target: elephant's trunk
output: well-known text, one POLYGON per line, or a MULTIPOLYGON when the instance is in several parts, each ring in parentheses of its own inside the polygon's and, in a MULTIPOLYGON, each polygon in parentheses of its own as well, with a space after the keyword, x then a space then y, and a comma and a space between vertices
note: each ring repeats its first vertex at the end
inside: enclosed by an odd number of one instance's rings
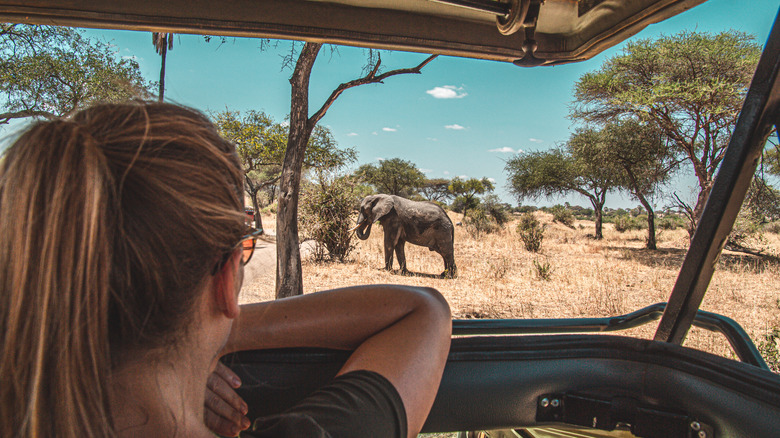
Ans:
POLYGON ((370 235, 372 224, 370 220, 361 213, 357 221, 358 225, 356 229, 356 233, 357 237, 361 240, 366 240, 370 235))

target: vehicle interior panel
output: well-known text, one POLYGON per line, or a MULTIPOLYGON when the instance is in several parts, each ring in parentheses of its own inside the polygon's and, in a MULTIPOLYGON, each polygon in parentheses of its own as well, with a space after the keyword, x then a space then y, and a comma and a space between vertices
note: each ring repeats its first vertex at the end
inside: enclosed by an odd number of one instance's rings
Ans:
MULTIPOLYGON (((780 428, 780 376, 754 366, 667 343, 608 335, 543 335, 537 336, 464 337, 454 339, 441 386, 424 431, 433 432, 522 428, 549 424, 538 418, 541 400, 551 394, 577 396, 613 404, 615 400, 630 400, 634 407, 603 421, 607 428, 613 422, 641 424, 641 409, 679 414, 689 422, 696 421, 713 428, 716 436, 770 436, 780 428)), ((267 414, 282 411, 333 377, 348 355, 345 351, 297 349, 241 352, 224 359, 241 377, 244 384, 242 394, 250 406, 250 415, 267 414)), ((589 415, 587 407, 579 413, 589 415)))

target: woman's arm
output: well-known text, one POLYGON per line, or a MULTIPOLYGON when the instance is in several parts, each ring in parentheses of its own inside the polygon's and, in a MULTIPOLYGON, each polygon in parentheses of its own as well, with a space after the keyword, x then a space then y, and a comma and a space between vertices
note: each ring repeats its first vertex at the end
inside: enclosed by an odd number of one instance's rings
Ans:
POLYGON ((451 318, 449 308, 443 297, 435 289, 407 286, 381 285, 352 287, 243 306, 222 354, 249 349, 299 347, 316 347, 355 350, 338 374, 356 370, 368 370, 377 372, 389 380, 399 392, 406 411, 410 438, 416 436, 425 421, 436 394, 448 353, 451 334, 451 318))

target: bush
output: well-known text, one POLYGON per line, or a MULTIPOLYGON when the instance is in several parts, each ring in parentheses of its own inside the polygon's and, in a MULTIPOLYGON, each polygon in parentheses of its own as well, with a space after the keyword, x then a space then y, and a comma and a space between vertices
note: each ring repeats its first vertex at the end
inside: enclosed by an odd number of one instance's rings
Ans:
POLYGON ((542 280, 547 281, 551 279, 552 271, 552 267, 549 261, 545 260, 546 261, 541 262, 535 259, 532 262, 534 267, 536 271, 537 277, 542 280))
POLYGON ((573 228, 574 221, 575 219, 573 214, 570 209, 562 205, 554 205, 550 210, 553 216, 553 221, 560 223, 568 227, 573 228))
POLYGON ((683 225, 679 221, 674 218, 669 216, 664 216, 666 217, 659 218, 656 222, 657 228, 665 230, 674 230, 678 228, 683 225))
POLYGON ((627 215, 621 215, 614 218, 614 225, 617 232, 623 232, 633 230, 639 230, 643 228, 643 224, 640 220, 631 217, 627 215))
POLYGON ((775 327, 765 333, 759 341, 756 346, 771 370, 775 373, 780 373, 780 329, 775 327))
POLYGON ((526 250, 530 252, 538 252, 541 248, 545 229, 539 222, 532 213, 523 213, 517 227, 517 231, 524 244, 526 250))
POLYGON ((731 232, 728 237, 726 243, 726 247, 734 249, 740 249, 749 248, 759 250, 766 242, 763 232, 760 219, 753 214, 749 209, 742 208, 738 214, 731 232))
POLYGON ((502 227, 510 220, 510 207, 506 204, 500 202, 500 198, 495 195, 487 195, 483 200, 481 205, 489 216, 495 221, 498 226, 502 227))
POLYGON ((464 219, 464 225, 467 231, 471 236, 476 238, 484 234, 490 234, 500 229, 500 227, 485 210, 481 205, 480 207, 470 211, 469 216, 464 219))
POLYGON ((353 226, 350 216, 357 207, 358 200, 356 181, 350 177, 327 177, 320 173, 317 183, 307 185, 302 191, 299 222, 305 238, 309 238, 315 240, 314 259, 321 262, 327 258, 343 262, 355 246, 352 240, 353 233, 348 231, 353 226))

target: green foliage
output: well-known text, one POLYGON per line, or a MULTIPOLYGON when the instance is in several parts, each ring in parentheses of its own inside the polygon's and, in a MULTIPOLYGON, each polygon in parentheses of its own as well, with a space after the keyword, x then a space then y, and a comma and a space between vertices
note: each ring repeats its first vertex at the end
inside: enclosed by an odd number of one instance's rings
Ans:
POLYGON ((517 227, 517 231, 520 238, 523 241, 525 249, 530 252, 539 252, 543 241, 545 229, 531 212, 523 213, 517 227))
POLYGON ((352 227, 351 214, 358 206, 357 201, 359 188, 354 178, 350 177, 344 177, 326 176, 324 172, 318 172, 317 181, 305 186, 301 196, 301 206, 299 220, 302 233, 315 241, 314 259, 318 261, 328 260, 344 262, 356 244, 352 240, 353 233, 348 231, 352 227))
MULTIPOLYGON (((260 111, 250 110, 244 113, 226 110, 213 115, 214 122, 222 136, 234 143, 245 172, 245 190, 252 199, 256 210, 261 207, 258 197, 258 193, 279 180, 287 146, 288 125, 275 122, 273 118, 260 111)), ((352 149, 339 149, 331 132, 326 128, 317 126, 312 133, 305 152, 303 165, 305 169, 334 170, 356 160, 356 152, 352 149)))
POLYGON ((552 266, 548 260, 540 261, 535 258, 532 262, 533 266, 534 266, 537 277, 541 280, 548 281, 550 280, 553 272, 552 266))
POLYGON ((485 209, 480 206, 480 208, 473 209, 471 215, 465 218, 464 223, 466 230, 472 237, 477 238, 484 234, 489 234, 497 231, 501 228, 487 212, 485 209))
POLYGON ((561 205, 554 205, 550 210, 553 216, 553 221, 560 223, 568 227, 573 228, 574 221, 575 219, 573 214, 570 209, 565 206, 561 205))
MULTIPOLYGON (((605 61, 599 70, 583 75, 575 85, 575 100, 571 114, 573 118, 590 123, 605 124, 616 120, 631 119, 645 122, 660 130, 669 141, 674 154, 688 161, 695 168, 700 187, 710 187, 715 172, 723 158, 725 148, 736 123, 744 98, 760 54, 760 49, 753 37, 741 32, 731 30, 717 34, 686 31, 672 36, 663 36, 655 40, 642 39, 627 43, 622 53, 605 61)), ((706 196, 699 196, 696 212, 700 212, 706 196)))
POLYGON ((780 330, 776 327, 770 330, 757 342, 756 346, 772 372, 776 373, 780 373, 780 330))
POLYGON ((656 222, 657 228, 664 230, 674 230, 680 227, 685 226, 683 219, 676 216, 667 215, 658 219, 656 222))
POLYGON ((419 192, 428 200, 439 203, 444 203, 453 197, 451 192, 448 190, 451 180, 442 178, 437 178, 435 179, 426 179, 423 183, 421 187, 419 187, 419 192))
POLYGON ((509 210, 510 212, 510 207, 508 204, 500 202, 500 197, 491 194, 484 197, 481 205, 487 214, 489 216, 496 222, 498 226, 502 227, 509 221, 510 217, 509 210))
MULTIPOLYGON (((615 164, 604 158, 597 133, 591 130, 578 130, 570 138, 565 147, 546 151, 525 153, 519 154, 508 160, 505 169, 509 175, 511 192, 521 201, 528 197, 536 199, 542 196, 549 198, 558 195, 573 193, 581 194, 589 199, 596 212, 600 214, 605 202, 606 193, 616 187, 618 170, 615 164)), ((596 222, 595 236, 602 238, 600 223, 596 222)))
POLYGON ((634 230, 639 230, 644 228, 643 223, 640 219, 632 217, 628 215, 622 215, 614 217, 614 224, 615 230, 622 233, 627 231, 634 230))
POLYGON ((494 185, 488 178, 484 177, 481 179, 472 178, 465 180, 458 177, 452 179, 448 187, 449 192, 457 196, 455 201, 462 210, 465 217, 468 211, 476 209, 480 202, 477 196, 494 190, 494 185))
POLYGON ((534 212, 538 210, 539 209, 535 206, 526 205, 522 206, 518 206, 515 210, 516 212, 523 213, 534 212))
POLYGON ((109 44, 84 37, 81 31, 70 28, 16 24, 0 24, 0 92, 4 97, 0 125, 16 118, 35 117, 53 118, 72 114, 81 109, 100 102, 120 102, 135 98, 147 98, 151 96, 150 85, 143 78, 136 60, 119 58, 109 44))
POLYGON ((391 158, 393 159, 381 160, 378 165, 372 164, 366 164, 359 167, 355 173, 363 182, 374 187, 377 193, 381 193, 400 196, 409 198, 417 192, 418 188, 422 187, 426 181, 424 174, 412 162, 403 160, 399 158, 391 158))
POLYGON ((761 219, 755 215, 747 208, 742 207, 736 219, 731 232, 726 241, 726 248, 735 249, 739 250, 748 248, 758 250, 764 245, 766 240, 763 234, 763 230, 761 226, 761 219))

